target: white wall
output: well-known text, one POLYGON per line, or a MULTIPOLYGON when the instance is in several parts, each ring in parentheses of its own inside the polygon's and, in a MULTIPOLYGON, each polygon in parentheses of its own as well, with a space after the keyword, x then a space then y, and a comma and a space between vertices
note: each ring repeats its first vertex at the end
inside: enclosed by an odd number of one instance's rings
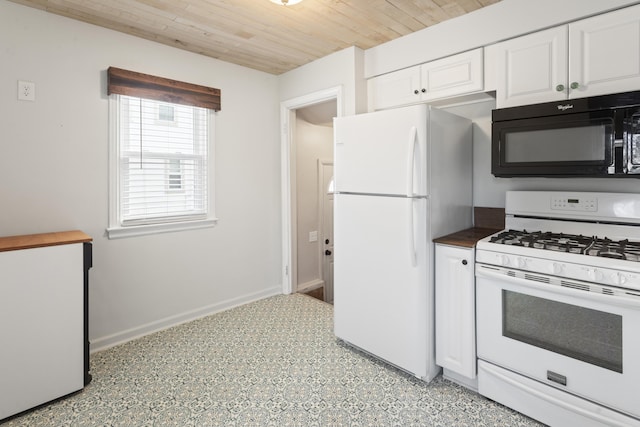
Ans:
POLYGON ((277 77, 104 29, 5 1, 0 1, 0 184, 0 236, 80 229, 94 237, 94 266, 90 273, 90 336, 93 349, 175 322, 281 291, 280 158, 278 87, 277 77), (216 114, 215 168, 217 227, 208 229, 115 240, 105 239, 108 208, 108 100, 106 94, 106 70, 109 65, 222 89, 222 111, 216 114), (16 101, 18 79, 36 83, 36 102, 16 101))
POLYGON ((504 0, 462 16, 452 19, 388 42, 365 51, 365 77, 371 77, 486 45, 517 36, 606 11, 637 3, 637 0, 504 0))
POLYGON ((298 289, 302 289, 306 286, 312 286, 320 281, 322 276, 321 272, 320 247, 321 243, 319 207, 318 164, 319 159, 333 159, 333 130, 332 126, 315 125, 298 118, 296 122, 296 133, 295 140, 296 162, 297 242, 297 283, 298 289), (312 230, 318 232, 318 239, 314 242, 309 242, 309 234, 312 230))
POLYGON ((354 46, 346 49, 339 51, 290 71, 279 76, 279 101, 285 101, 340 86, 342 87, 343 104, 342 109, 345 116, 365 112, 367 107, 366 90, 366 82, 364 78, 364 51, 354 46))

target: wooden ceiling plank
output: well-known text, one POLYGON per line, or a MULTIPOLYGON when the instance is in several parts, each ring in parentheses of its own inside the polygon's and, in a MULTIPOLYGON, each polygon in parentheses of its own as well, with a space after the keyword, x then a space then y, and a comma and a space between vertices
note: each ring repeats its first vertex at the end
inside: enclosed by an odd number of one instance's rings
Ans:
POLYGON ((282 7, 265 0, 8 0, 13 2, 71 18, 240 65, 275 74, 279 74, 341 49, 351 46, 367 49, 434 24, 497 2, 501 0, 309 0, 293 6, 282 7))

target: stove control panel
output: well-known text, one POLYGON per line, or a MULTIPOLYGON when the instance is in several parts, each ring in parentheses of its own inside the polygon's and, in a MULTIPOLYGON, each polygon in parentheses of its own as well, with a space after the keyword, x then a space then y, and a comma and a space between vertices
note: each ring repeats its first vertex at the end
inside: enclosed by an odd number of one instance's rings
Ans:
MULTIPOLYGON (((640 270, 628 271, 607 267, 607 261, 612 261, 611 259, 596 257, 590 257, 583 255, 556 253, 558 260, 529 256, 535 249, 507 246, 510 251, 517 252, 509 254, 497 251, 476 248, 476 264, 482 264, 493 265, 505 268, 522 270, 528 273, 554 276, 604 285, 608 285, 640 291, 640 270), (585 264, 584 261, 593 261, 595 264, 585 264)), ((634 261, 631 265, 637 265, 634 261)))
POLYGON ((597 198, 592 196, 575 197, 554 196, 551 197, 551 209, 554 210, 570 211, 591 212, 597 212, 598 209, 597 198))

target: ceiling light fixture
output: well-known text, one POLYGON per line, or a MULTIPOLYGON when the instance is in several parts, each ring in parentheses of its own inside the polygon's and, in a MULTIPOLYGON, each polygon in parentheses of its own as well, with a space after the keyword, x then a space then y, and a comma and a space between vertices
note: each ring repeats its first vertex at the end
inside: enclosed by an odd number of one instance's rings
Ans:
POLYGON ((269 0, 272 2, 276 4, 282 5, 284 6, 293 5, 301 2, 303 0, 269 0))

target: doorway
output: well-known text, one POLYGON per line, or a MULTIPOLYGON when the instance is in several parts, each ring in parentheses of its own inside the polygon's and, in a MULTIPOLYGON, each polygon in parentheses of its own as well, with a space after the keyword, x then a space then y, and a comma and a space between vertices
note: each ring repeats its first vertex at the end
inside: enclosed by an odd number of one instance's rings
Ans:
POLYGON ((322 294, 322 299, 328 302, 333 301, 333 261, 333 194, 328 192, 333 176, 333 117, 342 115, 341 100, 341 89, 339 87, 282 103, 282 178, 283 212, 283 293, 300 292, 322 294))

